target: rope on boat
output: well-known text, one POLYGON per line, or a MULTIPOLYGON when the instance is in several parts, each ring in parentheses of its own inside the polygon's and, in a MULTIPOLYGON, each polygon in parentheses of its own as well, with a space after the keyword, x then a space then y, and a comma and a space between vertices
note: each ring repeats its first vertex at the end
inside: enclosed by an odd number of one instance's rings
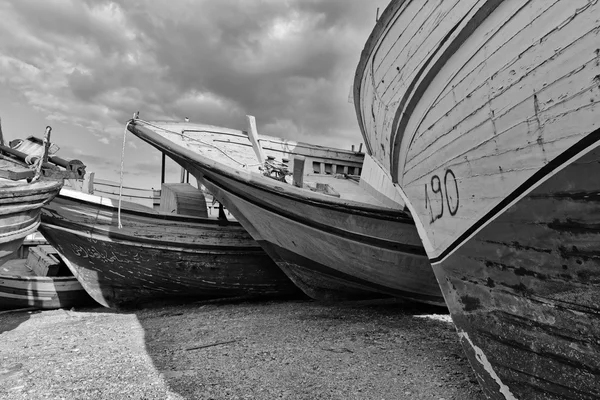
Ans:
MULTIPOLYGON (((263 166, 263 163, 250 164, 246 164, 239 161, 234 158, 218 147, 210 143, 204 141, 198 138, 193 137, 185 134, 181 132, 174 131, 151 123, 147 121, 138 118, 134 118, 136 122, 140 122, 155 128, 165 131, 169 133, 175 134, 187 139, 201 143, 209 147, 213 148, 217 150, 230 159, 243 167, 263 166)), ((130 121, 129 120, 128 125, 130 121)))
MULTIPOLYGON (((132 119, 126 123, 124 130, 121 160, 120 171, 119 197, 118 208, 118 228, 120 229, 123 227, 121 221, 121 213, 122 195, 123 181, 124 163, 125 151, 128 127, 132 119)), ((139 112, 134 114, 133 119, 136 119, 139 112)))

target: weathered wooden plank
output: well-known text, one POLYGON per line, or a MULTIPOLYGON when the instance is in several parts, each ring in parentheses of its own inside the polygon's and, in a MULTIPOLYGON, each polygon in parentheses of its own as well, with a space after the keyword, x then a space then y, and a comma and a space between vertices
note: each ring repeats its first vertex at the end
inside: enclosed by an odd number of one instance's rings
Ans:
POLYGON ((26 265, 38 276, 47 277, 57 276, 60 268, 60 260, 57 258, 58 254, 51 246, 45 245, 41 245, 30 249, 28 255, 26 265))

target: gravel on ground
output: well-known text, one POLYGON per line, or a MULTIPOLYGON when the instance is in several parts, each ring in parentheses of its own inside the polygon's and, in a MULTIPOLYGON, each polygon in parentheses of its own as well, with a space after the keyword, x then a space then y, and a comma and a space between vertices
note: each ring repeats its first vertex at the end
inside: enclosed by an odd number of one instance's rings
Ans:
POLYGON ((0 313, 0 398, 9 400, 52 399, 174 399, 385 399, 480 400, 484 398, 462 350, 449 316, 444 309, 388 300, 359 302, 323 303, 303 300, 283 301, 252 301, 240 299, 186 304, 161 304, 141 309, 115 310, 100 308, 0 313))

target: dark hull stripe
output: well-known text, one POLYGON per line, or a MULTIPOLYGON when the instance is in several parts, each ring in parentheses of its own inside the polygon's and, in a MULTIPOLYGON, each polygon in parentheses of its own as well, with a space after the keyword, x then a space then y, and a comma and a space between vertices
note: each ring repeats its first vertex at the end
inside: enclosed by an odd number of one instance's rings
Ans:
MULTIPOLYGON (((503 0, 488 0, 485 5, 480 8, 465 25, 440 56, 436 62, 427 70, 447 42, 463 22, 467 16, 465 15, 446 35, 440 42, 437 48, 426 61, 409 86, 396 112, 392 126, 390 141, 392 144, 392 150, 390 153, 390 160, 392 179, 396 184, 399 180, 398 174, 399 170, 399 156, 401 143, 404 138, 404 131, 414 109, 420 101, 422 96, 428 88, 434 78, 452 56, 473 33, 490 14, 501 4, 503 0), (413 89, 423 74, 425 75, 413 93, 413 89)), ((413 136, 409 145, 412 144, 413 136)))
POLYGON ((600 140, 600 129, 589 134, 541 168, 511 193, 507 196, 497 205, 475 223, 461 235, 438 256, 430 259, 431 263, 436 263, 440 262, 448 255, 457 248, 479 229, 486 224, 517 198, 529 191, 537 184, 547 176, 551 174, 569 160, 595 144, 600 140))
POLYGON ((348 240, 377 247, 412 255, 425 257, 426 253, 423 247, 403 244, 347 231, 330 225, 326 225, 315 221, 309 218, 303 218, 288 212, 282 209, 273 207, 269 205, 264 201, 247 196, 243 191, 232 191, 216 178, 205 175, 203 179, 208 181, 230 195, 236 196, 258 207, 270 212, 318 230, 324 231, 348 240))

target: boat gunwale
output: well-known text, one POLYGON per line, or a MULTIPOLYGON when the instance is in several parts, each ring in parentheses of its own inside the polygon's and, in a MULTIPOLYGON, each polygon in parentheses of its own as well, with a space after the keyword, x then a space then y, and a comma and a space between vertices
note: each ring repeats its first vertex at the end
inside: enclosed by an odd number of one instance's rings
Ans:
MULTIPOLYGON (((344 200, 322 194, 316 193, 265 177, 264 180, 269 180, 270 185, 262 181, 262 176, 251 172, 237 169, 211 159, 184 147, 163 136, 133 119, 128 125, 128 130, 143 140, 147 140, 162 152, 161 148, 167 149, 192 162, 200 164, 202 168, 276 195, 297 201, 301 201, 319 207, 355 214, 367 215, 372 218, 386 220, 400 220, 404 223, 415 224, 408 212, 382 206, 371 206, 364 202, 349 200, 344 200)), ((166 128, 159 128, 168 131, 166 128)))
POLYGON ((31 195, 41 195, 48 194, 51 192, 60 190, 63 184, 61 180, 43 180, 20 185, 0 187, 0 199, 8 199, 12 198, 16 201, 20 201, 20 199, 31 195))
MULTIPOLYGON (((145 217, 152 219, 157 219, 169 221, 196 223, 221 226, 242 229, 242 226, 236 221, 222 220, 211 218, 184 215, 180 214, 171 214, 156 212, 152 209, 148 207, 148 211, 137 209, 132 209, 121 207, 121 214, 128 214, 145 217)), ((88 196, 92 196, 97 198, 90 201, 73 195, 80 193, 82 192, 66 188, 60 190, 62 191, 56 197, 60 199, 71 201, 85 205, 92 204, 96 207, 118 211, 118 205, 111 205, 102 203, 102 199, 115 200, 113 198, 84 193, 81 193, 88 196), (67 192, 63 194, 63 190, 67 192)))
POLYGON ((66 281, 76 281, 78 282, 75 276, 58 276, 54 277, 42 276, 27 276, 7 274, 0 274, 0 280, 4 279, 14 281, 22 280, 23 281, 37 281, 41 283, 61 282, 66 281))
MULTIPOLYGON (((241 246, 229 245, 225 246, 196 243, 169 242, 162 240, 155 240, 123 234, 105 229, 100 229, 81 223, 68 221, 68 223, 59 224, 55 222, 42 221, 41 225, 41 229, 51 229, 63 231, 87 239, 92 239, 104 242, 114 243, 118 245, 132 247, 149 248, 172 252, 201 253, 204 249, 208 254, 225 253, 229 254, 234 252, 242 254, 247 253, 263 253, 262 248, 257 244, 254 246, 241 246), (83 225, 86 229, 80 229, 83 225)), ((252 241, 249 237, 247 241, 252 241)))
POLYGON ((379 17, 362 51, 357 68, 355 73, 353 85, 353 99, 359 127, 368 153, 373 154, 370 143, 367 139, 367 135, 362 116, 360 97, 363 76, 369 60, 387 27, 389 23, 395 16, 398 9, 402 7, 407 0, 397 0, 390 3, 379 17))

